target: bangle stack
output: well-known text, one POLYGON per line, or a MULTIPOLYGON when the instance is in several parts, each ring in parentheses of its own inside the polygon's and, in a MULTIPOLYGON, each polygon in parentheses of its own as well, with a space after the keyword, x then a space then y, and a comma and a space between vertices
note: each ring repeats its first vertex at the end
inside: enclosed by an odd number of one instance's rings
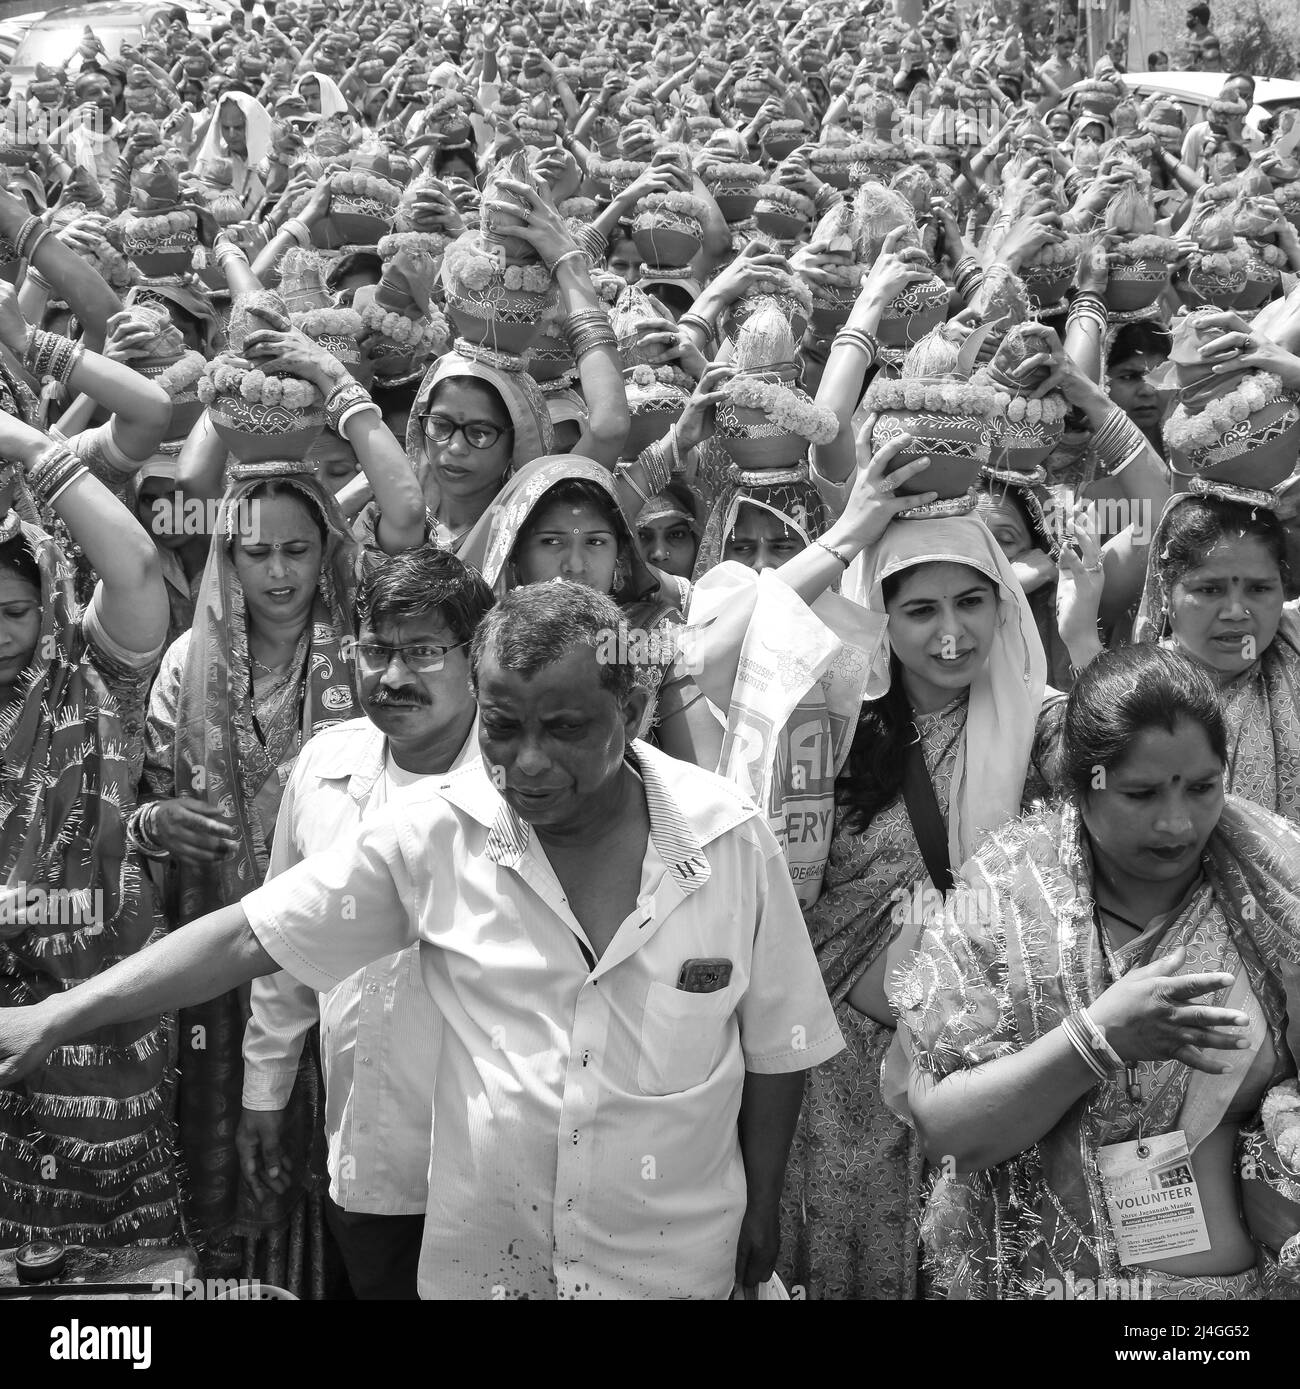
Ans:
POLYGON ((38 503, 49 509, 62 493, 81 476, 89 471, 78 456, 61 443, 55 442, 44 450, 28 472, 27 481, 30 491, 38 503))
POLYGON ((128 817, 126 835, 128 843, 146 857, 157 860, 168 858, 168 852, 157 839, 155 833, 157 816, 160 808, 159 802, 149 802, 138 808, 128 817))
POLYGON ((1062 1020, 1061 1027, 1072 1047, 1099 1082, 1104 1082, 1123 1068, 1123 1063, 1106 1041, 1103 1033, 1090 1018, 1085 1009, 1072 1013, 1062 1020))
POLYGON ((953 283, 958 295, 968 304, 983 281, 983 273, 974 255, 968 254, 960 259, 954 268, 953 283))
POLYGON ((616 470, 616 474, 625 480, 629 486, 644 503, 666 488, 671 479, 671 448, 666 439, 659 439, 647 446, 638 456, 634 463, 621 462, 616 470), (632 475, 631 470, 636 465, 640 466, 644 474, 648 491, 643 490, 632 475))
POLYGON ((706 345, 716 345, 717 340, 715 327, 702 316, 691 311, 687 311, 680 315, 677 326, 691 328, 701 333, 706 345))
POLYGON ((881 346, 873 334, 866 330, 845 326, 837 332, 833 341, 832 348, 843 345, 865 353, 868 368, 875 363, 879 356, 881 346))
POLYGON ((46 230, 39 217, 32 215, 25 220, 14 241, 14 246, 19 258, 30 259, 30 252, 42 231, 46 230))
POLYGON ((24 282, 29 282, 49 296, 53 291, 53 285, 33 266, 29 263, 24 282))
POLYGON ((603 309, 596 308, 580 308, 569 315, 563 322, 563 331, 575 363, 579 363, 584 356, 593 351, 605 348, 617 349, 617 338, 603 309))
POLYGON ((835 207, 839 200, 839 191, 830 185, 823 183, 812 197, 815 209, 819 215, 824 215, 835 207))
POLYGON ((1063 190, 1071 204, 1076 202, 1083 187, 1083 178, 1077 170, 1072 170, 1063 178, 1063 190))
POLYGON ((1101 295, 1093 291, 1079 291, 1072 300, 1067 317, 1067 330, 1077 321, 1085 320, 1096 325, 1103 335, 1107 330, 1109 320, 1104 300, 1101 295))
POLYGON ((84 346, 62 336, 33 328, 29 331, 24 363, 38 380, 51 378, 62 384, 66 384, 84 352, 84 346))
POLYGON ((325 400, 324 407, 327 423, 336 433, 343 435, 346 424, 355 415, 370 410, 380 414, 380 408, 373 400, 366 388, 349 377, 345 377, 330 393, 325 400))
POLYGON ((608 248, 608 239, 596 228, 588 223, 574 230, 574 238, 580 248, 588 258, 589 262, 593 264, 604 259, 608 248))
POLYGON ((282 233, 288 233, 301 249, 309 249, 311 241, 311 234, 308 225, 296 216, 285 221, 278 231, 282 233))
POLYGON ((1114 406, 1093 436, 1092 447, 1106 476, 1115 477, 1147 448, 1147 441, 1139 428, 1119 406, 1114 406))

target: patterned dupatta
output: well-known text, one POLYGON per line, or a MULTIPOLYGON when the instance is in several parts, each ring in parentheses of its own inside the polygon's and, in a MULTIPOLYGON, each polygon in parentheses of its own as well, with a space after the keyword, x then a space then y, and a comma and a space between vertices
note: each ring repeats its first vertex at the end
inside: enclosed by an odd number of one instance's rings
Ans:
MULTIPOLYGON (((1274 638, 1251 667, 1220 689, 1220 702, 1228 728, 1229 758, 1227 784, 1229 791, 1300 824, 1300 615, 1292 608, 1286 608, 1274 638)), ((1166 506, 1150 545, 1144 589, 1134 628, 1134 641, 1174 645, 1169 622, 1169 598, 1158 569, 1173 514, 1179 505, 1196 497, 1182 492, 1172 497, 1166 506)))
MULTIPOLYGON (((994 833, 962 871, 963 881, 938 920, 926 929, 918 953, 891 987, 891 1000, 910 1036, 918 1064, 936 1079, 1017 1052, 1054 1029, 1071 1012, 1096 1000, 1106 987, 1105 963, 1092 916, 1091 863, 1075 807, 1047 807, 994 833)), ((967 1179, 941 1178, 931 1196, 924 1236, 940 1282, 961 1295, 978 1298, 1041 1298, 1047 1279, 1116 1277, 1120 1269, 1105 1209, 1098 1164, 1100 1146, 1136 1137, 1138 1116, 1120 1077, 1090 1091, 1037 1144, 1015 1158, 967 1179)), ((1236 968, 1239 958, 1268 1026, 1279 1064, 1270 1085, 1294 1068, 1286 1058, 1300 1056, 1300 837, 1284 820, 1231 796, 1201 859, 1206 882, 1168 927, 1156 948, 1163 954, 1181 944, 1189 948, 1184 973, 1236 968)), ((1176 1127, 1191 1073, 1169 1062, 1144 1071, 1144 1132, 1161 1133, 1176 1127)))
POLYGON ((263 881, 274 823, 263 823, 256 804, 261 791, 313 733, 354 716, 356 711, 352 665, 344 653, 352 631, 354 543, 332 497, 311 476, 297 475, 278 479, 325 521, 327 537, 309 631, 304 633, 294 657, 298 696, 281 705, 281 717, 263 730, 265 745, 255 730, 245 600, 229 548, 237 517, 261 478, 231 483, 222 501, 215 532, 227 542, 213 544, 201 584, 176 712, 174 794, 202 796, 228 816, 240 833, 237 852, 215 866, 186 864, 182 873, 181 920, 186 921, 239 898, 263 881), (284 710, 293 711, 286 724, 284 710))
MULTIPOLYGON (((72 593, 72 569, 56 542, 36 522, 33 500, 20 483, 16 507, 0 526, 0 539, 20 538, 35 559, 40 578, 41 620, 35 656, 11 702, 0 713, 0 888, 31 904, 31 888, 43 889, 61 908, 36 922, 8 909, 0 918, 0 1008, 33 1004, 97 975, 162 934, 165 927, 136 857, 126 844, 125 820, 133 806, 142 753, 140 729, 128 730, 103 677, 88 658, 72 593)), ((97 1245, 164 1242, 176 1231, 177 1205, 168 1126, 170 1045, 166 1020, 155 1015, 91 1032, 52 1053, 22 1084, 0 1090, 0 1245, 42 1238, 97 1245)))
MULTIPOLYGON (((356 705, 348 642, 352 632, 355 545, 334 500, 312 475, 296 474, 276 479, 297 493, 325 523, 326 538, 313 614, 295 653, 293 685, 269 726, 261 724, 265 745, 255 729, 245 601, 229 548, 238 514, 262 478, 231 482, 224 496, 200 594, 177 702, 173 795, 197 794, 220 809, 239 832, 235 853, 211 865, 183 860, 179 872, 179 922, 183 924, 239 899, 263 881, 279 793, 300 747, 312 734, 354 716, 356 705)), ((291 1220, 299 1220, 304 1186, 320 1185, 324 1167, 314 1046, 306 1048, 286 1120, 286 1141, 295 1181, 288 1192, 259 1205, 243 1185, 233 1139, 241 1104, 243 1032, 247 1016, 246 992, 235 991, 183 1012, 181 1019, 182 1070, 179 1111, 182 1145, 192 1180, 187 1196, 195 1235, 213 1270, 229 1273, 254 1256, 229 1244, 230 1237, 268 1236, 269 1259, 275 1260, 291 1220)), ((277 1265, 255 1265, 264 1273, 277 1265)))

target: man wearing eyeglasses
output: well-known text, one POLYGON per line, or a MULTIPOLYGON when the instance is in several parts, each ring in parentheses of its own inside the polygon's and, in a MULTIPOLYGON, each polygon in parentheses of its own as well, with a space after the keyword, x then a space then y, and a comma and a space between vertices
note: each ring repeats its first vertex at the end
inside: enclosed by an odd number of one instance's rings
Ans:
MULTIPOLYGON (((236 1140, 245 1179, 256 1195, 288 1188, 283 1122, 307 1033, 320 1020, 330 1186, 325 1210, 357 1297, 414 1300, 425 1207, 439 1017, 421 977, 417 948, 409 948, 370 965, 321 995, 283 972, 254 980, 244 1046, 243 1112, 236 1140)), ((270 857, 268 879, 317 852, 345 847, 369 815, 424 795, 435 777, 479 760, 474 703, 469 687, 468 644, 493 599, 484 581, 445 551, 426 546, 399 554, 366 574, 357 599, 358 636, 354 646, 359 698, 365 714, 313 737, 302 750, 283 798, 270 857)), ((356 930, 354 922, 339 920, 338 931, 356 930)))
POLYGON ((515 588, 482 619, 470 653, 483 760, 436 779, 429 794, 366 819, 354 834, 108 971, 34 1006, 0 1009, 0 1086, 29 1074, 52 1048, 109 1022, 209 996, 281 968, 330 990, 374 957, 419 943, 421 973, 443 1020, 434 1062, 434 1113, 418 1291, 427 1299, 722 1298, 768 1280, 779 1256, 779 1200, 807 1072, 844 1048, 780 845, 753 803, 729 782, 637 740, 648 698, 613 600, 561 579, 515 588), (354 930, 334 926, 351 909, 354 930))

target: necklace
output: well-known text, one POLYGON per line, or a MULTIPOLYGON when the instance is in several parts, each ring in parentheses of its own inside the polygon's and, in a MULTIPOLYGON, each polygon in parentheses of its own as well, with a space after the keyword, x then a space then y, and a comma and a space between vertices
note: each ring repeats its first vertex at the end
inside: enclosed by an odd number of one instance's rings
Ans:
POLYGON ((1140 934, 1147 928, 1111 909, 1107 908, 1096 901, 1095 906, 1100 913, 1110 917, 1140 934))

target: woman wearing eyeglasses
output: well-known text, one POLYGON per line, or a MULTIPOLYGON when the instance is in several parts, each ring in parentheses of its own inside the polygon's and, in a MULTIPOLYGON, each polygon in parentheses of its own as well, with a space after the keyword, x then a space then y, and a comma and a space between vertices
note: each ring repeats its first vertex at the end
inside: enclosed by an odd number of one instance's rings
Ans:
MULTIPOLYGON (((510 475, 532 460, 554 451, 554 433, 546 401, 520 359, 478 349, 458 341, 456 349, 443 355, 428 371, 416 397, 408 423, 407 448, 435 522, 432 538, 480 569, 490 523, 489 510, 510 475)), ((603 310, 576 242, 549 195, 510 179, 500 179, 498 189, 527 207, 527 223, 510 229, 512 236, 529 242, 545 265, 553 267, 561 317, 603 310)), ((599 343, 584 351, 577 362, 578 385, 588 413, 571 453, 613 470, 628 432, 628 409, 617 348, 599 343)), ((365 515, 359 520, 359 536, 368 523, 365 515)))
MULTIPOLYGON (((166 866, 172 920, 184 924, 220 904, 234 901, 264 878, 280 800, 298 752, 311 735, 356 714, 351 653, 354 572, 357 548, 333 499, 307 462, 232 468, 196 606, 195 624, 167 649, 149 706, 142 808, 132 826, 146 853, 166 866)), ((320 1293, 324 1233, 319 1194, 324 1172, 315 1056, 305 1052, 285 1127, 293 1183, 259 1204, 242 1184, 234 1141, 241 1102, 241 1047, 247 1004, 233 992, 182 1014, 178 1124, 189 1173, 189 1219, 214 1277, 251 1272, 272 1284, 320 1293), (300 1269, 285 1263, 288 1248, 305 1250, 300 1269)))

